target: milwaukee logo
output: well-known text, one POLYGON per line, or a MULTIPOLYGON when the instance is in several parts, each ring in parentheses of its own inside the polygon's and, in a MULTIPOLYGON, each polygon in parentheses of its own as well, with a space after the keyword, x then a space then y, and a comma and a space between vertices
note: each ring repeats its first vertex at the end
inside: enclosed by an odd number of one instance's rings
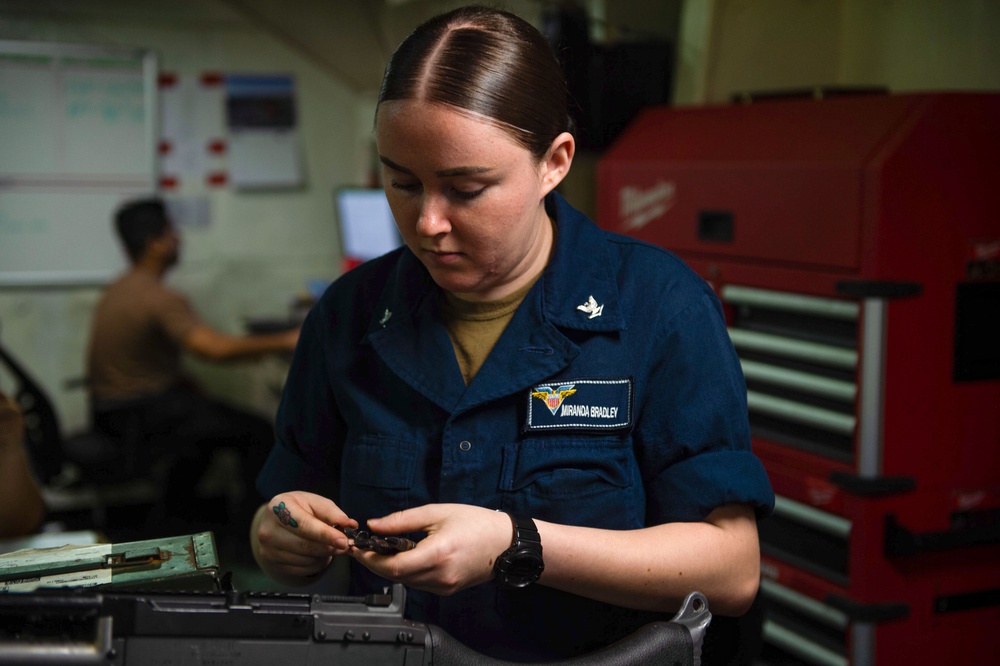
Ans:
POLYGON ((988 260, 1000 258, 1000 241, 996 240, 990 241, 977 241, 972 244, 972 260, 988 260))
POLYGON ((654 219, 666 213, 674 204, 676 185, 671 182, 660 181, 649 189, 644 190, 634 187, 623 187, 620 191, 620 217, 622 221, 621 227, 626 230, 634 230, 644 226, 654 219))

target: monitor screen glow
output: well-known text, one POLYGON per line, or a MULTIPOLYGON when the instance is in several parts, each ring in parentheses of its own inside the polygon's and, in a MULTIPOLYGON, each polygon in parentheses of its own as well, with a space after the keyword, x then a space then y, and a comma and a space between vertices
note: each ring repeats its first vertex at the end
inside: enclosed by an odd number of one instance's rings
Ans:
POLYGON ((357 261, 366 261, 386 253, 400 246, 402 242, 383 189, 347 188, 339 190, 336 194, 336 202, 342 250, 345 257, 357 261))

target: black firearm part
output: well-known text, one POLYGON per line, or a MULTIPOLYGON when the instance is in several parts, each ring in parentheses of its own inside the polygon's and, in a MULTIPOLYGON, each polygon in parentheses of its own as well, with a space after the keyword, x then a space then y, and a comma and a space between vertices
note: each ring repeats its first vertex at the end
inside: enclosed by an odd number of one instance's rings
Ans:
MULTIPOLYGON (((140 591, 90 588, 48 589, 31 592, 0 594, 0 664, 103 664, 121 666, 155 663, 161 666, 231 663, 254 666, 279 663, 378 666, 514 666, 513 662, 494 659, 467 648, 438 627, 404 619, 405 589, 397 583, 390 592, 362 597, 337 597, 291 593, 140 591)), ((706 599, 697 592, 690 594, 673 620, 649 624, 618 642, 586 655, 558 662, 565 666, 625 666, 653 663, 699 666, 703 636, 711 619, 706 599)))

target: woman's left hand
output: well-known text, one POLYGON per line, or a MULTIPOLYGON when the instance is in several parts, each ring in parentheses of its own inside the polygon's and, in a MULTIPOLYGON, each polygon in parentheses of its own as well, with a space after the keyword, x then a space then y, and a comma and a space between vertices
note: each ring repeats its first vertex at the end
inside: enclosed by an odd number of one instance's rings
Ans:
POLYGON ((369 520, 367 527, 372 533, 388 536, 406 532, 424 532, 428 535, 412 550, 392 555, 380 555, 373 552, 352 548, 349 554, 378 575, 410 587, 446 596, 493 579, 493 567, 496 557, 510 546, 513 536, 511 520, 507 514, 475 506, 459 504, 431 504, 398 512, 385 517, 369 520))

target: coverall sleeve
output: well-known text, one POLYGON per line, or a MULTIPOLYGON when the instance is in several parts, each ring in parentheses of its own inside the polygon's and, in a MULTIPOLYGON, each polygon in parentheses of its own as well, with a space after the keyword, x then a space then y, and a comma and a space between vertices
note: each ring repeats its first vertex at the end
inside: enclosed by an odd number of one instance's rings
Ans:
POLYGON ((639 430, 635 433, 647 491, 647 524, 701 520, 717 507, 729 503, 749 504, 763 518, 773 509, 774 496, 764 466, 751 450, 745 382, 739 362, 728 335, 720 304, 711 292, 706 292, 671 317, 661 335, 662 344, 649 377, 639 430))

